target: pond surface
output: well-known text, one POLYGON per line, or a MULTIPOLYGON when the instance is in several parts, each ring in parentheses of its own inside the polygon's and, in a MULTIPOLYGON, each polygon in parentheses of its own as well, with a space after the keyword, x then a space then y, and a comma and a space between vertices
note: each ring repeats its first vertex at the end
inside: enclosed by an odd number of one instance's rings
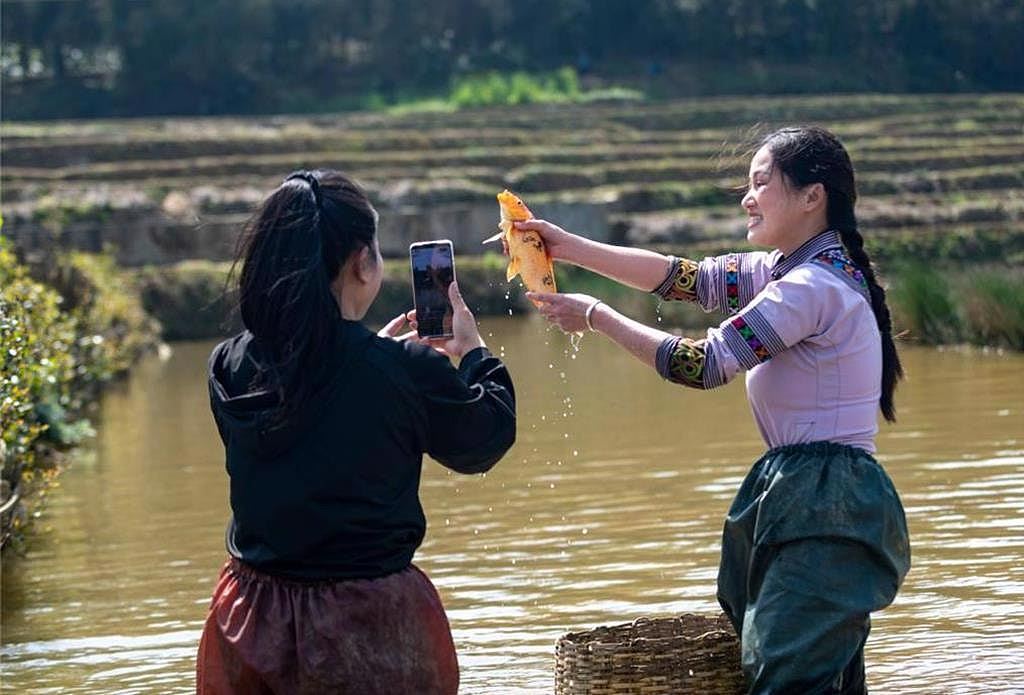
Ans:
MULTIPOLYGON (((762 448, 739 382, 709 393, 672 386, 598 336, 585 336, 577 353, 564 336, 535 317, 484 321, 490 347, 505 354, 520 395, 518 444, 487 476, 461 477, 427 461, 421 492, 430 527, 416 562, 434 578, 447 607, 459 653, 464 693, 545 693, 553 688, 553 645, 562 633, 652 615, 718 610, 714 598, 721 523, 735 489, 762 448)), ((3 559, 2 655, 4 691, 42 693, 165 693, 194 691, 194 653, 214 581, 224 558, 223 535, 228 512, 222 450, 208 413, 204 365, 212 343, 181 343, 169 359, 148 358, 125 383, 106 391, 96 422, 98 437, 65 474, 30 537, 27 557, 3 559)), ((867 651, 869 685, 881 693, 1021 693, 1024 685, 1024 356, 906 347, 902 354, 909 378, 897 392, 900 423, 882 428, 879 455, 903 496, 912 535, 914 567, 894 605, 876 616, 867 651)))

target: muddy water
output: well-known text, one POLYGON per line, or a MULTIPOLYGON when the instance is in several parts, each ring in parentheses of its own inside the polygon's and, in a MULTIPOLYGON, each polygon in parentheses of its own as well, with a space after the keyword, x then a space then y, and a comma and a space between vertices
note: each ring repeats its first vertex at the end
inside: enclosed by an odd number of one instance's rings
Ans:
MULTIPOLYGON (((736 486, 762 448, 738 383, 708 394, 671 386, 597 336, 585 336, 579 351, 535 318, 484 322, 492 348, 504 351, 518 385, 520 439, 508 457, 486 476, 459 477, 428 461, 421 489, 430 529, 416 561, 431 574, 443 595, 457 641, 465 693, 550 693, 554 642, 565 631, 684 611, 712 612, 721 520, 736 486)), ((96 693, 189 692, 194 686, 194 650, 214 579, 223 559, 223 531, 228 511, 222 453, 205 405, 204 364, 211 344, 177 344, 169 360, 150 359, 102 399, 95 442, 64 475, 30 541, 28 557, 3 560, 3 691, 8 692, 96 693)), ((914 567, 894 606, 876 616, 867 651, 869 682, 878 693, 1024 693, 1024 356, 907 348, 903 359, 911 378, 899 389, 900 424, 882 430, 880 456, 903 495, 913 539, 914 567)))

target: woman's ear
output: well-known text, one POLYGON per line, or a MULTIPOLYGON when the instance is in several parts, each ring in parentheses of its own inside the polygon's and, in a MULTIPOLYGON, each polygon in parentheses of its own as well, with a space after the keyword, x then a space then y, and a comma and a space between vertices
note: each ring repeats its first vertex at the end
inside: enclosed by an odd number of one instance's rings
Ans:
POLYGON ((376 260, 373 250, 368 246, 363 246, 355 255, 354 261, 352 265, 355 276, 362 283, 367 284, 371 282, 373 278, 373 273, 376 260))
POLYGON ((819 182, 810 185, 804 191, 804 201, 805 207, 808 211, 812 211, 817 208, 826 204, 826 192, 823 184, 819 182))

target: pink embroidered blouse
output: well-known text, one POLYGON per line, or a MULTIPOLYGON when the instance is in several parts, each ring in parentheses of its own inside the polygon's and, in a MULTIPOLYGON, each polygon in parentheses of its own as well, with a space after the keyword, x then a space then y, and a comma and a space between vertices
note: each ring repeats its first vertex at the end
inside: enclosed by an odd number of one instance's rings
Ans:
POLYGON ((686 300, 698 303, 707 311, 721 310, 731 315, 717 327, 709 329, 705 339, 667 338, 658 350, 657 369, 664 378, 693 388, 713 388, 725 384, 742 370, 746 370, 747 397, 762 435, 769 447, 817 441, 830 441, 858 447, 874 453, 881 382, 881 351, 880 336, 863 273, 845 255, 838 232, 826 231, 809 240, 787 257, 777 252, 739 253, 705 259, 699 263, 674 257, 671 271, 654 293, 668 300, 686 300))

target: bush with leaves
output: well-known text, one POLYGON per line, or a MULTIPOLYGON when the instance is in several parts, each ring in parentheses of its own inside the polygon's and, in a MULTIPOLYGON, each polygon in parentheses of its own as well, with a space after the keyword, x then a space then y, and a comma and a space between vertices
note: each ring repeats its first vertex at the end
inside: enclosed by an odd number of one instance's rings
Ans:
MULTIPOLYGON (((111 257, 77 253, 63 254, 30 265, 20 263, 11 246, 0 236, 0 442, 4 499, 17 491, 32 494, 44 493, 56 471, 51 453, 74 446, 92 431, 87 420, 82 417, 83 403, 90 401, 102 383, 127 370, 139 355, 156 343, 160 325, 145 313, 128 275, 115 267, 111 257)), ((25 515, 13 515, 14 524, 25 515)))
MULTIPOLYGON (((43 484, 53 475, 53 470, 41 455, 40 443, 58 438, 72 439, 82 434, 86 425, 66 422, 66 418, 58 418, 69 403, 71 382, 74 376, 75 364, 71 349, 76 340, 74 320, 61 311, 61 298, 54 290, 32 279, 25 268, 18 263, 10 249, 0 239, 0 440, 5 451, 2 475, 7 495, 43 484)), ((14 515, 12 520, 17 523, 21 517, 14 515)))

